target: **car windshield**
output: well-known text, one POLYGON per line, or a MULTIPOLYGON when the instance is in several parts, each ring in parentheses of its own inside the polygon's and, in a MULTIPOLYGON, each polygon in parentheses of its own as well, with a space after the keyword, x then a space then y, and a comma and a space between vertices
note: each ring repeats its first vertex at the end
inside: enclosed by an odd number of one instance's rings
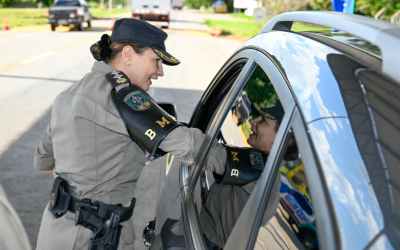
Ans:
POLYGON ((56 2, 55 5, 56 6, 79 6, 81 5, 79 1, 75 0, 60 0, 56 2))

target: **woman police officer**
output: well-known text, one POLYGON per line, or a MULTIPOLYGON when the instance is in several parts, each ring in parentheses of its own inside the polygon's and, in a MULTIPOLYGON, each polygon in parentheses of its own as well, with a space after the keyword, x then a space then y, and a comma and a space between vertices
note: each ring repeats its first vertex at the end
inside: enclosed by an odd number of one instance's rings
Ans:
POLYGON ((103 35, 100 41, 91 46, 91 51, 96 60, 91 71, 79 82, 73 85, 58 95, 53 104, 49 126, 34 154, 34 163, 37 169, 44 171, 52 171, 55 177, 51 199, 44 212, 38 237, 37 249, 116 249, 115 243, 119 249, 133 249, 134 240, 132 211, 134 203, 133 197, 136 183, 145 164, 145 153, 170 152, 188 163, 192 162, 197 148, 202 143, 196 143, 203 138, 199 130, 181 126, 155 103, 153 99, 146 93, 154 79, 163 76, 162 63, 169 65, 178 65, 179 61, 166 52, 164 42, 167 37, 165 32, 143 21, 127 18, 116 20, 111 37, 103 35))

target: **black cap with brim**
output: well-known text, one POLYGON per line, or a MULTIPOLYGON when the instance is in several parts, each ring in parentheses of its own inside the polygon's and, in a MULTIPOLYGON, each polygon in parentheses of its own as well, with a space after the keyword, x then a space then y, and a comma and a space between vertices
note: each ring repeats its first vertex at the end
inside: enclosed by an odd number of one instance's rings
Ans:
POLYGON ((158 28, 145 21, 135 19, 131 18, 121 18, 116 21, 114 25, 111 37, 111 42, 123 42, 132 43, 136 44, 140 46, 152 48, 155 53, 159 56, 163 63, 172 66, 177 65, 181 62, 165 50, 166 49, 164 43, 168 35, 165 32, 158 28))
POLYGON ((271 107, 265 108, 259 108, 258 105, 254 105, 258 114, 268 119, 275 120, 279 123, 281 123, 282 120, 284 115, 284 111, 283 108, 279 102, 275 104, 276 105, 271 107))
POLYGON ((178 65, 180 62, 180 61, 166 51, 165 50, 161 50, 156 48, 153 48, 153 50, 161 59, 164 64, 172 66, 178 65))

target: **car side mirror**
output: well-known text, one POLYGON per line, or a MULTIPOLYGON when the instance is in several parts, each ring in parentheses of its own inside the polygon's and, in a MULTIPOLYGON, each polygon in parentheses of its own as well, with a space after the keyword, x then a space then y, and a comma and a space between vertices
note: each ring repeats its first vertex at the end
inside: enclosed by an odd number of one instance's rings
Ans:
POLYGON ((175 105, 171 103, 158 103, 159 106, 172 116, 177 120, 177 115, 175 105))

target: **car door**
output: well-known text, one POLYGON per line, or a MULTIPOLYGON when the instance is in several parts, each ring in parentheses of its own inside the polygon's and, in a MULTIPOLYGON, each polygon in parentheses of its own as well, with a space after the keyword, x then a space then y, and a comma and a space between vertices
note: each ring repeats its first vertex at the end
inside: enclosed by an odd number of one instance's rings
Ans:
MULTIPOLYGON (((200 206, 196 203, 196 195, 200 186, 208 188, 210 184, 205 185, 199 180, 205 169, 204 163, 213 142, 217 140, 226 142, 226 138, 221 135, 221 129, 224 125, 225 119, 228 114, 237 100, 251 80, 256 71, 262 71, 272 84, 270 89, 276 93, 285 110, 285 115, 277 134, 265 169, 263 173, 264 178, 273 178, 273 172, 270 168, 272 163, 277 161, 277 156, 282 143, 283 139, 287 134, 289 121, 294 108, 294 103, 282 72, 277 63, 265 53, 254 49, 247 48, 239 52, 234 56, 231 59, 218 74, 215 81, 205 93, 191 121, 192 126, 199 127, 207 134, 207 138, 203 145, 203 149, 200 153, 197 164, 192 171, 184 166, 181 171, 181 179, 184 186, 184 198, 182 204, 187 243, 189 248, 198 249, 206 249, 198 219, 200 206), (234 64, 240 59, 246 62, 242 67, 240 73, 236 72, 237 76, 233 82, 225 81, 223 76, 229 75, 229 69, 232 69, 234 64), (226 89, 221 98, 221 89, 226 89), (219 106, 214 104, 219 102, 219 106), (213 113, 209 111, 213 109, 213 113)), ((248 228, 245 234, 241 228, 239 234, 247 240, 241 240, 242 243, 249 241, 252 230, 248 228)), ((264 190, 268 191, 272 188, 273 184, 270 180, 264 190)), ((253 217, 253 223, 247 223, 250 218, 246 218, 246 224, 251 226, 255 223, 257 218, 253 217)), ((264 196, 261 191, 256 200, 260 200, 264 196)), ((234 249, 246 249, 234 244, 234 249)))

